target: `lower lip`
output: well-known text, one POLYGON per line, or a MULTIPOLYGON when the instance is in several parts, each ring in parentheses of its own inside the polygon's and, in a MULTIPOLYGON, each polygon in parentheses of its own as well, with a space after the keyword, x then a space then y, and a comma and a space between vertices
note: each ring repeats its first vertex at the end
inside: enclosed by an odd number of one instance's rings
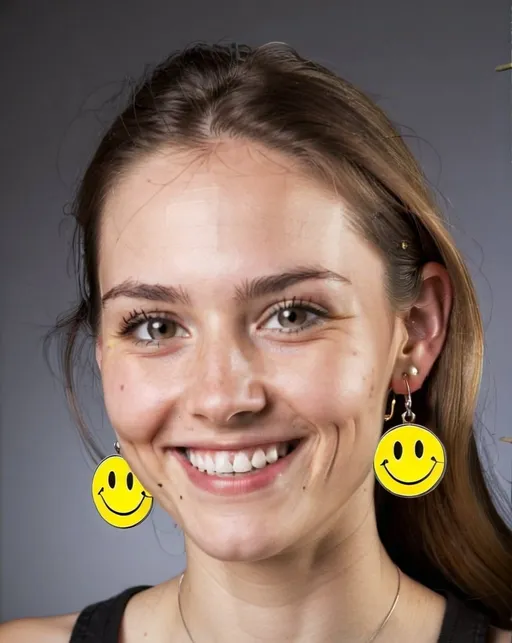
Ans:
POLYGON ((176 449, 171 450, 176 457, 183 467, 190 481, 197 487, 208 492, 224 496, 237 496, 261 490, 272 485, 280 474, 284 473, 293 462, 305 443, 303 439, 290 454, 278 459, 275 463, 269 464, 262 469, 245 474, 237 474, 233 476, 225 476, 211 475, 201 472, 193 466, 185 455, 176 449))

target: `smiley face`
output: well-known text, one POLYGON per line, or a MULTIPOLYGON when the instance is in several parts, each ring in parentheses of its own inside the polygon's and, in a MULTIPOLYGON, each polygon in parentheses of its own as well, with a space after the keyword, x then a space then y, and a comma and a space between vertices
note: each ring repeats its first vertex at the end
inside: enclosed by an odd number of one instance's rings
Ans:
POLYGON ((149 514, 153 505, 153 497, 144 489, 139 481, 130 469, 125 459, 118 455, 113 455, 106 458, 100 463, 95 472, 92 483, 92 494, 94 503, 100 515, 106 522, 115 527, 124 529, 139 525, 149 514))
POLYGON ((396 496, 412 498, 424 495, 433 490, 440 482, 446 470, 446 454, 444 446, 438 438, 432 431, 418 425, 409 425, 405 424, 394 428, 386 432, 381 438, 374 457, 374 469, 377 479, 385 489, 396 496))

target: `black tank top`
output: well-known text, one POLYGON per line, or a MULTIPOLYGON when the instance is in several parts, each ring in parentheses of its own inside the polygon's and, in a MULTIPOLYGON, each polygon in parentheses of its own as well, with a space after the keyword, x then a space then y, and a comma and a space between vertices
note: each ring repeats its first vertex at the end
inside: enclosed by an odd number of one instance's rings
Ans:
MULTIPOLYGON (((138 586, 130 588, 107 600, 86 607, 80 614, 75 624, 69 643, 118 643, 121 623, 124 611, 130 598, 139 592, 149 588, 149 586, 138 586)), ((483 615, 470 609, 451 594, 446 594, 447 606, 438 643, 485 643, 489 630, 489 620, 483 615)))

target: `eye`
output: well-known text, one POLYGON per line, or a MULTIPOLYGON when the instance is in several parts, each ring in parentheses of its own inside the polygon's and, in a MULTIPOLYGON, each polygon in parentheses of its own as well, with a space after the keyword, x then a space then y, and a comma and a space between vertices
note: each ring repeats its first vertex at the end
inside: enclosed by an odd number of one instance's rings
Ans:
POLYGON ((418 459, 422 457, 424 452, 424 448, 423 444, 421 440, 417 440, 415 444, 415 453, 418 459))
POLYGON ((161 340, 165 340, 172 339, 181 335, 180 331, 185 331, 176 321, 167 317, 165 313, 157 311, 150 313, 149 314, 142 310, 138 311, 133 311, 128 317, 123 319, 120 331, 120 336, 125 336, 129 335, 133 336, 136 342, 145 342, 149 344, 157 343, 161 340))
POLYGON ((399 460, 402 456, 403 452, 403 448, 401 443, 397 440, 394 444, 394 449, 393 447, 395 459, 399 460))
POLYGON ((178 325, 177 323, 171 320, 162 318, 152 318, 138 326, 135 333, 138 340, 145 341, 156 341, 164 339, 170 339, 175 336, 178 325))
POLYGON ((285 328, 291 326, 293 327, 298 325, 299 327, 304 325, 307 321, 309 312, 297 306, 293 308, 288 308, 277 312, 275 316, 281 326, 285 328))
POLYGON ((127 488, 132 491, 134 479, 132 471, 127 474, 127 488))
POLYGON ((297 333, 307 329, 307 328, 322 322, 322 318, 327 318, 329 313, 311 304, 293 300, 289 301, 285 300, 276 306, 272 314, 267 320, 265 326, 271 330, 283 333, 297 333), (277 325, 269 326, 268 323, 275 318, 277 325))
POLYGON ((116 482, 115 472, 111 471, 109 473, 108 479, 108 483, 111 488, 114 489, 116 482))

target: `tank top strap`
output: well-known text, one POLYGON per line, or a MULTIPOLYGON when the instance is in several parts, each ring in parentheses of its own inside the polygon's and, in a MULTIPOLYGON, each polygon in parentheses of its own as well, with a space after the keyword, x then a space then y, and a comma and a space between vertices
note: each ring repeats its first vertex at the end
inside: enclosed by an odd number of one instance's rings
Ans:
POLYGON ((445 596, 447 601, 445 615, 438 643, 485 643, 490 628, 489 619, 485 615, 473 610, 460 600, 448 592, 445 596))
POLYGON ((73 629, 69 643, 118 643, 120 629, 123 616, 127 603, 135 594, 149 588, 151 586, 136 586, 127 589, 115 596, 106 600, 90 605, 83 610, 79 615, 73 629))

